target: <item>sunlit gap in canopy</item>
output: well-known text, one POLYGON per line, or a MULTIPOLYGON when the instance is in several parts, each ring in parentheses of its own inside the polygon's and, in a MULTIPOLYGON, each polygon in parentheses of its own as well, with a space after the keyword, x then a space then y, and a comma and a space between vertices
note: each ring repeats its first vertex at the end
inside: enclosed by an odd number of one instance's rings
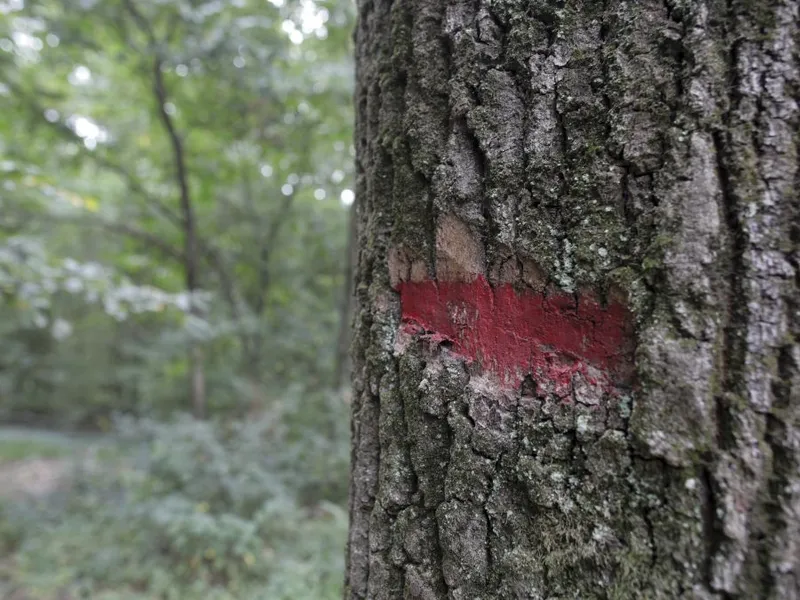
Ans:
POLYGON ((91 71, 87 67, 83 65, 77 65, 73 70, 68 77, 70 84, 75 85, 83 85, 87 84, 91 81, 92 77, 91 71))
MULTIPOLYGON (((83 142, 87 149, 91 150, 95 148, 98 143, 104 143, 108 142, 110 137, 108 131, 87 117, 76 114, 74 114, 66 119, 66 123, 83 142)), ((52 113, 48 118, 49 121, 52 117, 52 113)))
POLYGON ((24 7, 24 0, 5 0, 0 2, 0 14, 7 14, 11 12, 22 10, 24 7))
MULTIPOLYGON (((312 0, 301 0, 299 9, 294 16, 294 19, 288 19, 284 20, 281 26, 282 30, 287 34, 292 43, 298 45, 302 43, 305 38, 313 34, 319 39, 325 39, 328 34, 325 24, 328 20, 330 15, 328 9, 318 7, 316 3, 312 0)), ((285 0, 269 0, 271 4, 279 8, 285 5, 285 0)))

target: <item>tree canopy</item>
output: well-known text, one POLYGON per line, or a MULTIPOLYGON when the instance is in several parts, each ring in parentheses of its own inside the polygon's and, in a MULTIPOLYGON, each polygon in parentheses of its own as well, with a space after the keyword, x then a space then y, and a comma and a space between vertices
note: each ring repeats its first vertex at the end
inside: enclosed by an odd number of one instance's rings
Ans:
POLYGON ((347 2, 300 0, 168 0, 51 0, 44 2, 0 2, 0 313, 5 343, 0 351, 0 413, 7 418, 45 417, 77 424, 93 424, 115 410, 132 411, 190 409, 188 347, 199 348, 210 410, 250 411, 269 402, 269 394, 294 382, 317 388, 334 380, 335 342, 341 317, 336 307, 342 291, 352 170, 350 33, 354 8, 347 2))

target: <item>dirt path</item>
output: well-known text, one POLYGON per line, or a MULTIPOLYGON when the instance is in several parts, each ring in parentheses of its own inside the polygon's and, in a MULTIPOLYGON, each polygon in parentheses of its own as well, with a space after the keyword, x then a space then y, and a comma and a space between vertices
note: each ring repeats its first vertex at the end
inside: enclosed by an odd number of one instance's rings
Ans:
POLYGON ((0 465, 0 498, 9 498, 27 496, 38 498, 47 496, 66 484, 70 470, 70 460, 61 458, 34 458, 20 460, 0 465))
POLYGON ((100 435, 73 434, 44 430, 13 427, 0 427, 0 450, 3 444, 30 446, 31 456, 25 452, 4 457, 0 451, 0 499, 7 498, 45 497, 68 484, 76 463, 86 459, 90 448, 105 439, 100 435))

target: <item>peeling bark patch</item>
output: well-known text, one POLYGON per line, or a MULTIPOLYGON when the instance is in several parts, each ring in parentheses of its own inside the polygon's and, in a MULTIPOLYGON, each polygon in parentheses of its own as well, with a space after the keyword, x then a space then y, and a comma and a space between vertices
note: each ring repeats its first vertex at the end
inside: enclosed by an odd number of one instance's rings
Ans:
POLYGON ((437 278, 450 281, 459 281, 468 282, 474 280, 476 273, 484 272, 484 249, 476 236, 472 235, 466 223, 461 220, 450 215, 443 215, 439 221, 436 238, 436 262, 437 278))
POLYGON ((427 333, 437 344, 446 341, 452 344, 452 350, 479 364, 484 372, 492 375, 507 387, 517 388, 529 373, 539 385, 553 385, 558 395, 568 396, 576 378, 606 387, 630 383, 633 345, 632 316, 623 304, 616 302, 603 306, 591 297, 560 294, 547 295, 528 291, 517 292, 510 283, 492 287, 482 275, 471 282, 447 281, 400 282, 397 288, 400 292, 402 317, 406 333, 427 333))

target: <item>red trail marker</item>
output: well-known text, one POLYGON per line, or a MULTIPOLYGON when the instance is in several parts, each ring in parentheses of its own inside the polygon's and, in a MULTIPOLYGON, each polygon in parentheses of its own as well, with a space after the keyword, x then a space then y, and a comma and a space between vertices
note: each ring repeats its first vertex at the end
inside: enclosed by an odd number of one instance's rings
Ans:
POLYGON ((450 341, 454 351, 479 364, 484 372, 492 375, 505 386, 518 387, 526 375, 532 374, 535 380, 548 379, 558 388, 568 387, 575 373, 581 373, 592 382, 608 389, 629 379, 632 360, 632 320, 628 309, 617 301, 604 306, 588 295, 577 297, 566 294, 547 295, 530 291, 517 292, 510 283, 492 287, 482 275, 470 282, 426 281, 417 282, 403 281, 398 283, 404 329, 409 333, 426 332, 435 335, 435 341, 450 341))

